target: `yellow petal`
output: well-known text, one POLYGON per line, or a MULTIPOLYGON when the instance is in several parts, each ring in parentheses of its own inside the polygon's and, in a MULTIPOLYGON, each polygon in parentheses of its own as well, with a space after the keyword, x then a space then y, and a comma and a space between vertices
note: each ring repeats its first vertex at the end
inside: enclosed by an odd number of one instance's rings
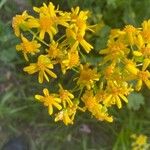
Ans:
POLYGON ((49 63, 47 66, 47 68, 52 69, 53 69, 53 64, 49 63))
POLYGON ((48 33, 50 37, 51 42, 53 39, 53 35, 51 30, 49 30, 48 33))
POLYGON ((26 72, 28 72, 28 74, 32 74, 38 71, 37 65, 33 63, 31 64, 30 65, 30 66, 25 67, 22 69, 26 72))
POLYGON ((73 37, 71 38, 76 39, 76 35, 73 31, 73 30, 69 28, 67 29, 66 30, 66 35, 68 38, 73 37))
POLYGON ((39 36, 39 37, 42 41, 44 39, 45 31, 43 30, 41 30, 39 36))
POLYGON ((44 72, 46 71, 43 71, 45 79, 49 82, 49 79, 46 73, 44 72))
POLYGON ((144 41, 141 35, 139 33, 138 38, 138 43, 137 44, 139 47, 140 48, 143 46, 144 42, 144 41))
POLYGON ((144 59, 142 70, 143 71, 147 69, 147 68, 150 64, 150 59, 146 58, 147 59, 144 59))
POLYGON ((134 51, 133 54, 135 56, 142 56, 142 53, 138 51, 134 51))
POLYGON ((104 100, 103 104, 106 106, 110 106, 110 100, 112 97, 112 95, 110 95, 104 100))
POLYGON ((113 122, 113 117, 111 116, 112 117, 108 117, 105 119, 109 122, 113 122))
POLYGON ((43 83, 43 71, 39 71, 38 79, 39 83, 43 83))
POLYGON ((26 53, 23 53, 24 57, 26 61, 29 61, 28 57, 26 53))
POLYGON ((99 54, 107 54, 108 53, 108 49, 102 49, 104 50, 100 50, 99 54))
POLYGON ((61 99, 59 98, 55 98, 54 100, 59 103, 61 102, 61 99))
POLYGON ((70 107, 74 105, 73 104, 71 100, 69 99, 67 99, 67 101, 70 107))
POLYGON ((69 96, 72 100, 74 97, 74 95, 70 93, 69 92, 69 96))
POLYGON ((128 102, 128 100, 124 95, 120 94, 119 95, 127 104, 128 102))
POLYGON ((63 119, 63 111, 60 111, 56 116, 54 121, 56 122, 63 119))
POLYGON ((18 51, 22 50, 22 46, 20 45, 16 45, 16 50, 18 51))
POLYGON ((65 125, 68 125, 69 123, 72 124, 72 122, 67 113, 65 113, 64 116, 64 121, 65 125))
POLYGON ((53 109, 52 105, 49 105, 48 107, 48 111, 49 115, 52 115, 53 113, 53 109))
POLYGON ((53 105, 59 110, 63 109, 62 108, 62 106, 56 102, 54 102, 53 105))
POLYGON ((43 97, 44 96, 39 95, 35 95, 35 99, 42 101, 43 97))
POLYGON ((33 7, 33 10, 36 12, 40 12, 40 8, 36 7, 33 7))
POLYGON ((123 107, 122 106, 120 98, 117 96, 115 97, 116 103, 119 109, 123 107))
POLYGON ((37 19, 31 18, 33 19, 29 19, 26 23, 26 26, 29 28, 39 28, 40 26, 40 25, 37 19))
POLYGON ((57 75, 48 69, 45 70, 51 77, 56 78, 57 78, 57 75))
POLYGON ((84 40, 79 41, 79 42, 87 53, 88 53, 92 50, 90 49, 93 49, 93 46, 83 39, 84 40))
POLYGON ((144 80, 144 82, 149 89, 150 89, 150 80, 146 79, 148 80, 144 80))
POLYGON ((76 41, 71 48, 71 52, 72 51, 76 50, 79 44, 79 43, 80 42, 76 41))
POLYGON ((138 92, 141 88, 142 86, 142 80, 138 80, 136 85, 135 88, 138 92))
POLYGON ((45 96, 49 96, 49 92, 47 88, 45 88, 44 87, 43 92, 45 96))
POLYGON ((137 75, 138 71, 139 71, 138 68, 137 68, 133 65, 131 64, 127 64, 125 67, 129 72, 135 75, 137 75))

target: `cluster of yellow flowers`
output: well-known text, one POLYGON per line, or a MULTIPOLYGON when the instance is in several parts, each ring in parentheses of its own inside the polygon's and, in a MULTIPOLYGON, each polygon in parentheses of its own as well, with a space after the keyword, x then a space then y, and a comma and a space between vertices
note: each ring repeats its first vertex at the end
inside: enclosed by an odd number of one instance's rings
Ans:
POLYGON ((132 150, 148 150, 150 148, 150 144, 148 142, 148 137, 145 135, 142 134, 138 135, 135 134, 131 135, 131 137, 133 140, 131 144, 132 150))
POLYGON ((49 82, 50 78, 55 78, 56 82, 58 77, 63 79, 68 72, 73 72, 75 76, 74 80, 72 82, 72 88, 67 90, 65 85, 59 81, 58 84, 58 91, 55 93, 50 93, 48 89, 44 87, 43 91, 44 95, 35 95, 35 98, 48 107, 49 115, 54 115, 56 121, 62 121, 67 125, 73 123, 77 110, 84 112, 87 110, 98 120, 105 120, 109 122, 113 122, 113 117, 108 113, 108 109, 113 105, 117 105, 118 109, 122 107, 122 100, 127 103, 128 101, 127 96, 134 90, 140 90, 142 86, 143 82, 150 88, 150 74, 148 70, 150 63, 150 21, 144 21, 141 28, 136 28, 131 25, 127 25, 123 30, 117 29, 113 29, 110 34, 106 49, 100 50, 100 55, 104 55, 104 59, 97 65, 93 64, 86 59, 86 55, 93 49, 92 45, 85 40, 88 31, 93 33, 95 29, 96 25, 90 25, 88 21, 89 12, 80 10, 79 7, 72 8, 70 12, 62 11, 57 7, 57 9, 51 2, 47 6, 45 3, 40 8, 34 7, 33 9, 37 14, 36 18, 24 11, 21 15, 16 15, 13 19, 12 25, 16 36, 21 39, 21 43, 16 46, 17 50, 22 52, 26 61, 31 62, 28 66, 24 67, 24 71, 30 74, 38 73, 38 79, 39 83, 43 83, 45 80, 49 82), (54 71, 56 66, 63 72, 58 74, 54 71), (136 84, 132 83, 135 79, 136 84), (38 60, 36 62, 32 62, 34 60, 38 60))

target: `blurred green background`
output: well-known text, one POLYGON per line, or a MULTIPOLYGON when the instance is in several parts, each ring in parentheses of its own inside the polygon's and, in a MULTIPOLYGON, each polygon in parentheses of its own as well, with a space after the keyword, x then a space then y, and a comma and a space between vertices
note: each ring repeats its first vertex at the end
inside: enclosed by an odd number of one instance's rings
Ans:
MULTIPOLYGON (((44 2, 48 3, 50 0, 0 0, 0 147, 10 139, 21 135, 25 135, 29 142, 30 148, 32 150, 108 150, 131 150, 131 140, 130 135, 133 133, 140 133, 145 134, 150 138, 150 108, 149 110, 150 102, 149 98, 150 96, 150 91, 144 87, 141 93, 134 93, 129 96, 129 104, 120 110, 114 109, 112 112, 116 120, 111 124, 103 122, 97 121, 88 114, 80 115, 82 114, 77 114, 74 125, 70 126, 66 126, 61 123, 54 123, 52 119, 48 116, 47 111, 42 105, 34 100, 33 95, 42 88, 32 77, 25 75, 22 69, 25 63, 21 56, 15 51, 15 46, 18 42, 18 39, 14 36, 11 24, 13 16, 26 10, 32 14, 32 6, 40 6, 44 2)), ((111 28, 122 28, 127 24, 132 24, 139 27, 143 20, 150 18, 150 0, 53 0, 52 2, 57 5, 59 4, 60 8, 64 10, 68 10, 72 7, 78 6, 82 9, 89 10, 91 11, 91 23, 98 23, 102 21, 106 24, 102 29, 103 30, 97 32, 91 40, 95 48, 95 52, 106 46, 106 42, 111 28)), ((94 61, 96 60, 96 56, 89 56, 94 61)))

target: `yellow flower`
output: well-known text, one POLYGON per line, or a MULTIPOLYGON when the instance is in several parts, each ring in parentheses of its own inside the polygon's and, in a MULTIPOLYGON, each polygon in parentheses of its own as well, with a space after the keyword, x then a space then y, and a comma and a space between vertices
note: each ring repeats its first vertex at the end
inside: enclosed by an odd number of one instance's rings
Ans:
POLYGON ((129 44, 133 45, 135 43, 136 35, 138 30, 133 26, 132 25, 129 25, 125 26, 125 27, 123 31, 126 33, 129 44))
POLYGON ((81 86, 82 87, 87 87, 87 89, 91 89, 94 85, 94 81, 98 81, 100 76, 99 75, 96 70, 97 69, 91 69, 89 65, 87 64, 85 65, 80 65, 80 76, 77 82, 77 84, 81 86))
POLYGON ((64 108, 66 108, 66 104, 70 105, 69 106, 70 108, 73 104, 71 99, 75 98, 74 97, 74 95, 67 90, 63 89, 63 87, 59 84, 60 89, 59 90, 59 96, 62 101, 64 108))
POLYGON ((29 18, 30 18, 32 17, 28 15, 26 11, 25 11, 21 14, 23 15, 17 15, 14 17, 13 18, 12 22, 12 26, 14 30, 15 34, 17 37, 20 36, 20 27, 24 25, 22 24, 25 24, 25 21, 29 18))
POLYGON ((141 88, 143 83, 143 81, 150 90, 150 72, 148 70, 144 70, 140 71, 140 69, 137 74, 137 83, 135 88, 138 92, 141 88))
POLYGON ((119 109, 123 107, 122 106, 121 100, 125 101, 127 104, 128 100, 126 97, 126 96, 130 94, 133 90, 131 87, 132 86, 128 87, 128 83, 127 82, 123 82, 119 84, 115 81, 108 81, 107 89, 106 90, 108 95, 107 96, 105 100, 104 98, 103 104, 107 107, 112 106, 110 105, 114 105, 116 104, 119 109))
POLYGON ((59 47, 59 43, 58 43, 54 41, 52 41, 49 46, 49 48, 50 49, 46 50, 48 54, 49 57, 53 59, 61 59, 59 58, 63 57, 63 53, 59 47))
POLYGON ((36 40, 30 41, 27 39, 22 35, 21 34, 22 43, 21 44, 16 46, 16 48, 18 51, 22 51, 24 56, 27 61, 28 61, 28 56, 27 55, 28 53, 34 55, 34 54, 39 52, 40 50, 39 49, 41 45, 42 44, 39 44, 36 40))
POLYGON ((68 23, 70 20, 70 13, 66 12, 59 11, 57 17, 55 21, 56 24, 61 25, 65 27, 69 27, 69 23, 68 23))
POLYGON ((124 32, 119 29, 111 29, 110 36, 109 34, 109 39, 113 41, 116 39, 117 39, 121 42, 122 41, 123 43, 124 39, 125 32, 124 32))
POLYGON ((71 8, 71 13, 72 11, 71 16, 72 21, 73 20, 77 19, 78 15, 80 9, 79 6, 77 7, 74 9, 75 8, 71 8))
POLYGON ((55 118, 55 122, 59 121, 63 121, 65 125, 72 124, 73 124, 74 118, 76 114, 77 109, 82 111, 86 111, 78 106, 79 105, 79 101, 77 99, 73 101, 73 105, 71 107, 69 106, 66 108, 62 110, 58 113, 57 113, 55 118))
POLYGON ((79 11, 79 7, 76 7, 74 10, 72 7, 71 12, 72 10, 71 17, 72 22, 74 22, 78 28, 79 30, 79 32, 84 33, 81 35, 84 35, 86 29, 88 29, 86 21, 88 18, 88 16, 89 12, 87 11, 79 11))
POLYGON ((113 64, 109 65, 107 68, 106 66, 103 72, 104 76, 104 78, 107 80, 116 80, 120 82, 124 80, 122 74, 120 66, 119 68, 116 64, 113 64))
POLYGON ((80 64, 80 60, 79 56, 78 51, 74 50, 70 50, 69 52, 68 50, 67 58, 66 59, 62 61, 62 72, 65 73, 66 71, 67 70, 77 66, 80 64))
POLYGON ((150 64, 150 58, 145 58, 143 61, 143 63, 142 70, 146 70, 146 68, 148 68, 150 64))
POLYGON ((75 23, 75 25, 78 29, 78 33, 80 33, 83 37, 85 34, 86 30, 89 30, 93 32, 95 31, 91 28, 95 27, 97 26, 88 26, 87 21, 89 15, 89 11, 80 11, 80 8, 78 7, 74 8, 76 9, 72 8, 71 9, 71 20, 74 25, 75 23))
POLYGON ((73 124, 73 120, 71 119, 70 114, 69 114, 67 109, 65 109, 56 114, 55 121, 55 122, 59 121, 63 121, 65 125, 72 124, 73 124))
POLYGON ((139 57, 143 55, 142 54, 140 51, 133 51, 133 56, 139 57))
POLYGON ((38 77, 39 83, 43 83, 43 79, 45 76, 45 78, 49 83, 49 79, 47 75, 47 74, 54 78, 57 78, 56 74, 51 71, 50 69, 53 69, 53 65, 48 57, 44 55, 40 55, 38 58, 38 59, 37 63, 32 63, 28 66, 24 68, 24 71, 29 73, 27 74, 32 74, 38 72, 39 72, 39 76, 38 77))
POLYGON ((85 40, 81 34, 78 34, 76 38, 77 41, 76 42, 81 44, 81 45, 86 52, 88 53, 92 50, 90 49, 93 49, 93 46, 85 40))
POLYGON ((86 108, 92 113, 92 115, 96 117, 97 119, 102 121, 105 120, 109 122, 112 122, 113 120, 112 116, 109 116, 108 111, 107 113, 107 108, 102 105, 98 103, 95 97, 96 96, 94 96, 92 91, 86 91, 83 96, 82 99, 85 104, 86 108))
POLYGON ((42 14, 41 14, 39 19, 33 18, 28 20, 28 22, 27 22, 29 27, 32 28, 38 28, 40 33, 39 32, 39 37, 40 39, 44 39, 45 35, 45 33, 48 33, 50 37, 51 41, 53 38, 53 37, 57 32, 57 28, 55 26, 54 20, 48 16, 46 16, 42 14))
POLYGON ((111 64, 110 66, 106 67, 106 69, 104 71, 104 75, 106 79, 109 79, 112 75, 113 74, 115 69, 115 65, 111 64))
POLYGON ((58 10, 58 6, 55 10, 55 7, 51 1, 47 6, 44 2, 43 5, 43 6, 39 8, 37 7, 35 7, 33 8, 35 12, 38 12, 40 16, 41 15, 47 16, 56 24, 54 25, 59 25, 57 24, 67 27, 68 25, 68 23, 66 22, 70 21, 70 13, 61 11, 58 10))
POLYGON ((55 10, 55 6, 51 3, 50 2, 48 6, 44 3, 43 2, 43 6, 39 8, 35 7, 34 8, 35 11, 39 13, 39 18, 33 18, 29 19, 27 23, 30 28, 38 28, 39 32, 40 32, 39 35, 40 39, 44 39, 45 35, 45 33, 48 33, 52 41, 54 35, 57 33, 57 30, 55 22, 56 18, 56 14, 57 10, 55 10))
POLYGON ((33 7, 33 10, 38 13, 49 16, 50 17, 55 19, 56 15, 56 14, 58 11, 58 9, 55 10, 55 7, 51 1, 48 5, 48 6, 44 3, 42 4, 44 5, 39 8, 37 7, 33 7))
POLYGON ((127 44, 126 46, 123 42, 114 41, 112 41, 108 43, 108 48, 101 50, 100 49, 100 54, 105 54, 106 56, 104 58, 104 63, 108 62, 106 61, 120 62, 120 60, 126 56, 129 52, 129 49, 127 48, 127 44))
POLYGON ((98 90, 95 95, 96 101, 99 102, 103 102, 104 98, 105 100, 107 96, 106 90, 105 92, 104 87, 103 85, 104 85, 102 81, 98 90))
POLYGON ((51 40, 53 40, 53 36, 58 32, 57 25, 61 25, 67 27, 68 25, 68 23, 67 23, 70 19, 70 14, 68 13, 64 13, 60 11, 57 9, 55 9, 55 6, 50 2, 48 6, 44 3, 43 2, 43 6, 39 8, 35 7, 34 8, 35 11, 39 13, 39 18, 35 18, 29 19, 27 23, 30 28, 38 28, 39 32, 40 32, 39 35, 40 39, 44 39, 46 33, 48 33, 50 37, 51 40))
POLYGON ((125 62, 125 68, 127 71, 135 76, 136 76, 139 70, 136 66, 136 63, 135 63, 131 60, 126 59, 125 62))
POLYGON ((144 57, 149 58, 150 58, 150 42, 149 44, 145 44, 145 45, 141 47, 140 51, 144 57))
POLYGON ((137 82, 135 86, 135 88, 138 92, 140 90, 143 84, 143 81, 150 90, 150 73, 147 69, 146 71, 147 68, 150 64, 150 60, 148 59, 144 59, 143 66, 142 65, 142 70, 139 70, 136 66, 136 65, 133 61, 129 60, 124 61, 126 62, 126 66, 125 67, 130 74, 131 72, 131 76, 134 75, 134 78, 132 79, 137 80, 137 82))
POLYGON ((75 40, 74 45, 73 43, 73 47, 76 46, 77 47, 80 43, 81 45, 86 52, 88 53, 92 50, 90 49, 93 49, 93 46, 87 42, 84 38, 84 33, 83 35, 80 31, 79 33, 78 30, 75 26, 75 29, 74 26, 72 26, 66 29, 66 35, 69 41, 69 39, 71 39, 75 40))
POLYGON ((137 36, 135 43, 135 44, 138 48, 140 50, 144 45, 144 40, 142 35, 141 34, 140 32, 137 36))
POLYGON ((145 42, 148 43, 150 42, 150 18, 148 21, 144 21, 142 24, 143 29, 141 33, 142 36, 145 42))
POLYGON ((61 99, 56 97, 56 95, 54 94, 50 94, 47 88, 44 88, 43 90, 44 96, 40 95, 35 95, 35 98, 41 102, 43 102, 45 107, 46 105, 48 108, 49 115, 52 115, 53 113, 53 106, 57 108, 59 110, 63 109, 62 108, 62 106, 58 103, 61 103, 61 99))
POLYGON ((150 26, 150 19, 148 20, 143 21, 142 26, 144 31, 145 30, 149 30, 150 26))
POLYGON ((141 134, 139 135, 134 134, 130 136, 132 137, 131 138, 135 141, 132 141, 131 147, 132 145, 132 150, 148 150, 150 148, 150 144, 148 142, 148 137, 145 135, 141 134))

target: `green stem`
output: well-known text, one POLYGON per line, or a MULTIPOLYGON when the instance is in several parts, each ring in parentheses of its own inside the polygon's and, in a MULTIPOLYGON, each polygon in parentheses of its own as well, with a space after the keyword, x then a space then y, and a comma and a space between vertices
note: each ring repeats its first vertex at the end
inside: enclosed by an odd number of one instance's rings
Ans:
POLYGON ((35 33, 31 30, 30 29, 28 30, 34 37, 35 38, 42 43, 48 47, 49 47, 49 44, 48 44, 37 36, 36 33, 35 33))
POLYGON ((78 98, 80 98, 82 94, 83 90, 83 89, 82 87, 78 96, 78 98))
POLYGON ((56 42, 58 42, 64 38, 65 38, 65 35, 61 36, 56 42))
POLYGON ((79 71, 74 68, 71 69, 77 73, 79 73, 79 71))
POLYGON ((86 58, 80 50, 79 51, 79 52, 81 55, 84 61, 85 62, 86 62, 86 58))

